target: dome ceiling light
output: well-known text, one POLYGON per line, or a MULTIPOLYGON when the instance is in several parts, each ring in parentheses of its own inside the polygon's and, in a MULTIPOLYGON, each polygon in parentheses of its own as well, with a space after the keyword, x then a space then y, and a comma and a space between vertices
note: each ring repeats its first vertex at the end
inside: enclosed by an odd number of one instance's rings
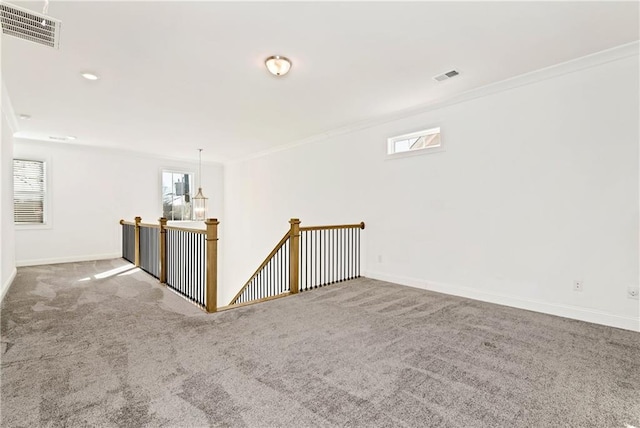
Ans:
POLYGON ((270 73, 276 76, 282 76, 286 75, 289 71, 291 67, 291 61, 287 58, 279 55, 271 56, 265 60, 265 64, 270 73))

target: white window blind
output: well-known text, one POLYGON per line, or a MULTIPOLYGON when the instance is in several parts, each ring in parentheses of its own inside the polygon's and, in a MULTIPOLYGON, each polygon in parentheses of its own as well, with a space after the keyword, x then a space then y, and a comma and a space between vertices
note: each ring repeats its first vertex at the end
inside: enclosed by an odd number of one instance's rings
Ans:
POLYGON ((45 163, 41 161, 26 160, 14 159, 13 163, 14 183, 14 220, 15 224, 44 224, 45 220, 44 211, 46 186, 45 177, 45 163))

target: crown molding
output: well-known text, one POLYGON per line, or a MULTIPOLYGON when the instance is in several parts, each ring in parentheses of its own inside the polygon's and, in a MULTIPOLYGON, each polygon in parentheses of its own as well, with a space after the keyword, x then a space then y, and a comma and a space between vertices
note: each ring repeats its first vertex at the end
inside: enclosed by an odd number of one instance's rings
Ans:
POLYGON ((249 155, 230 160, 225 163, 233 164, 266 156, 271 154, 338 136, 347 134, 402 119, 408 118, 453 105, 496 94, 505 91, 579 71, 640 54, 640 40, 629 43, 580 57, 564 62, 509 78, 504 80, 469 90, 449 98, 436 100, 419 106, 376 117, 284 144, 249 155))
MULTIPOLYGON (((50 147, 53 145, 60 148, 71 147, 75 150, 99 151, 126 156, 149 159, 198 165, 198 160, 194 158, 189 158, 165 156, 147 152, 131 150, 115 147, 91 145, 73 142, 60 142, 37 138, 18 137, 14 136, 14 144, 36 144, 50 147)), ((224 166, 223 161, 207 161, 203 160, 202 165, 220 166, 224 166)))

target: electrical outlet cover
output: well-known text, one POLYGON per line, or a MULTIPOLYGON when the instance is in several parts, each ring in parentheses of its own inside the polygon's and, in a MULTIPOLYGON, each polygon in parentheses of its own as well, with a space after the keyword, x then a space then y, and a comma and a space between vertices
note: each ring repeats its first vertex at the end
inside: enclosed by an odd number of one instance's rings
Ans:
POLYGON ((628 298, 633 299, 639 300, 640 290, 640 288, 638 287, 629 287, 628 289, 627 296, 628 298))

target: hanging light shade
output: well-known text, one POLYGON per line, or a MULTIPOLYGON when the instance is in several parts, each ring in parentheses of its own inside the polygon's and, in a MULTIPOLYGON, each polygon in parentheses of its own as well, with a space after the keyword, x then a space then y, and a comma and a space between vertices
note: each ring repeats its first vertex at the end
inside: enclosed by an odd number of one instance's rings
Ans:
POLYGON ((265 60, 265 64, 270 73, 276 76, 282 76, 288 73, 291 67, 291 62, 288 58, 281 56, 276 55, 270 57, 265 60))
POLYGON ((198 191, 196 195, 192 198, 193 208, 193 212, 194 220, 199 221, 203 221, 206 219, 207 211, 207 202, 208 198, 203 195, 201 185, 201 155, 202 149, 199 149, 199 182, 198 191))

